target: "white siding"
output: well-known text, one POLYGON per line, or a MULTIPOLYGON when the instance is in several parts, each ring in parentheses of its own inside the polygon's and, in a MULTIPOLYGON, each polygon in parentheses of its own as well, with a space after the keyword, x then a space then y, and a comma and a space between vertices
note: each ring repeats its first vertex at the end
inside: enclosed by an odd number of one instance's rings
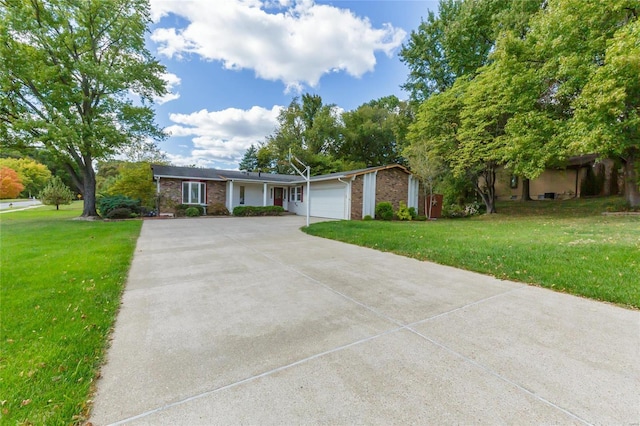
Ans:
POLYGON ((263 206, 263 188, 262 184, 248 184, 239 182, 235 182, 234 187, 234 193, 233 197, 234 201, 234 207, 240 205, 240 188, 242 185, 245 189, 245 202, 241 205, 248 206, 263 206))

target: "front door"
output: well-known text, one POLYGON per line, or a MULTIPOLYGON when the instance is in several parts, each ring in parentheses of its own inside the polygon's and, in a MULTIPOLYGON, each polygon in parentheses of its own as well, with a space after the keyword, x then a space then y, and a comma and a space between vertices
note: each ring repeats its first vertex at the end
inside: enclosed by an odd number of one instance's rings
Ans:
POLYGON ((283 188, 274 188, 274 206, 278 206, 282 207, 283 205, 283 188))

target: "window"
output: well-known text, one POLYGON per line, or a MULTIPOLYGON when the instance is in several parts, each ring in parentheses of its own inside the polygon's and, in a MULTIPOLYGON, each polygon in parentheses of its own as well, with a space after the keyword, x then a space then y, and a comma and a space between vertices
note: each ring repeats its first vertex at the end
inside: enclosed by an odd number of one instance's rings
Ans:
POLYGON ((297 186, 299 187, 295 187, 291 188, 291 200, 294 201, 298 201, 302 202, 303 201, 302 192, 302 186, 297 186))
POLYGON ((197 182, 183 182, 182 191, 182 204, 205 204, 205 198, 206 190, 205 183, 197 182))
POLYGON ((244 186, 240 186, 239 189, 240 194, 239 199, 240 199, 239 203, 240 205, 244 205, 245 203, 245 188, 244 186))

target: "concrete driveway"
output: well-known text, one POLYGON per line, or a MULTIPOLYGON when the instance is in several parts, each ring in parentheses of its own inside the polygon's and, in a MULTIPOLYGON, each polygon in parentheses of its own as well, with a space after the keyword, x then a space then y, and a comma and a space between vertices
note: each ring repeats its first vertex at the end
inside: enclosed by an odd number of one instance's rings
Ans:
POLYGON ((468 272, 310 236, 298 231, 305 218, 289 216, 268 218, 212 218, 146 221, 139 239, 107 361, 98 384, 91 421, 94 425, 326 424, 638 424, 640 420, 640 312, 468 272))

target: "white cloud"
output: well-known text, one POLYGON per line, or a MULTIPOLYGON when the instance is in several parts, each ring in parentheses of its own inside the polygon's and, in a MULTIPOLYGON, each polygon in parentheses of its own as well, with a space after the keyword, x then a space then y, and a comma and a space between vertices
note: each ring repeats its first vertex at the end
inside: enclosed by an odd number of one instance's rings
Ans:
POLYGON ((226 0, 222 2, 151 0, 152 17, 157 21, 171 13, 185 18, 190 23, 184 28, 156 28, 150 38, 158 44, 158 53, 170 58, 191 54, 197 55, 206 60, 220 61, 226 69, 252 69, 259 78, 274 81, 282 81, 288 89, 301 89, 305 84, 315 88, 323 74, 343 71, 355 77, 374 70, 376 63, 375 53, 380 52, 390 56, 394 50, 399 47, 406 34, 404 30, 386 24, 379 28, 374 28, 368 19, 356 16, 351 11, 333 6, 316 4, 311 0, 294 1, 280 0, 226 0))
POLYGON ((214 162, 227 164, 230 168, 235 168, 250 145, 260 143, 275 130, 277 123, 277 118, 282 106, 275 106, 270 109, 255 106, 250 109, 244 110, 233 108, 212 112, 203 110, 189 114, 170 114, 169 118, 175 124, 164 129, 174 137, 192 137, 193 149, 190 156, 184 157, 169 155, 169 159, 175 164, 201 164, 214 162))
POLYGON ((172 73, 165 73, 162 77, 167 84, 167 93, 163 96, 154 98, 154 102, 161 105, 170 101, 178 99, 180 96, 179 92, 173 93, 176 86, 180 85, 181 79, 176 75, 172 73))

